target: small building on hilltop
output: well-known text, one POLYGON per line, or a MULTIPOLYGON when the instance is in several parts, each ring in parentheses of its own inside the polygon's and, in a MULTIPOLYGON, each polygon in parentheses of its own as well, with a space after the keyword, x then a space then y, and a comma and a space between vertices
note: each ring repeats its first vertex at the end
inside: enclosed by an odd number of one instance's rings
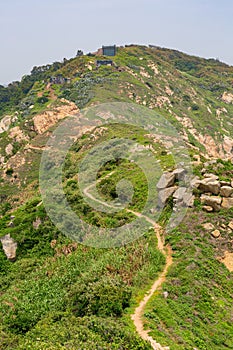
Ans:
POLYGON ((98 67, 103 66, 112 66, 114 65, 112 60, 97 60, 96 62, 96 66, 98 67))
POLYGON ((102 54, 105 56, 115 56, 117 51, 116 45, 112 45, 114 46, 102 46, 102 54))

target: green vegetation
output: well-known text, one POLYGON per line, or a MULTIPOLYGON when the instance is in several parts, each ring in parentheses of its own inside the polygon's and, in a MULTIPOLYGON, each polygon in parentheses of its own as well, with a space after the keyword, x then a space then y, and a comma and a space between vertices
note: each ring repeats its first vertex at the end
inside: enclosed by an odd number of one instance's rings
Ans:
MULTIPOLYGON (((58 106, 72 100, 80 109, 93 105, 108 102, 130 102, 149 107, 169 121, 179 133, 185 135, 192 161, 201 152, 201 163, 194 166, 194 174, 201 177, 206 151, 202 141, 206 137, 212 137, 217 146, 221 144, 224 138, 233 136, 233 103, 224 103, 222 96, 224 92, 232 93, 233 68, 213 59, 207 60, 166 49, 132 45, 118 50, 111 67, 96 67, 95 56, 83 56, 41 67, 34 67, 30 75, 23 77, 21 82, 14 82, 7 87, 0 86, 0 121, 9 114, 12 120, 9 129, 0 134, 0 157, 2 166, 0 184, 0 237, 10 234, 18 243, 17 258, 14 262, 9 262, 0 248, 0 350, 96 349, 149 350, 151 346, 139 338, 133 326, 130 315, 163 268, 166 258, 156 249, 157 243, 153 230, 142 232, 138 240, 118 249, 96 249, 77 244, 61 234, 50 220, 41 201, 38 179, 41 155, 47 141, 57 124, 53 125, 43 134, 36 133, 33 117, 44 111, 53 112, 58 106)), ((227 251, 232 252, 232 232, 226 228, 233 216, 232 210, 211 214, 204 213, 201 209, 198 190, 194 190, 196 196, 194 209, 190 209, 184 222, 172 232, 167 233, 166 241, 173 249, 173 263, 162 289, 157 292, 145 309, 144 320, 154 339, 172 350, 206 349, 216 350, 233 349, 232 306, 233 279, 231 273, 217 260, 227 251), (214 239, 201 225, 209 221, 221 230, 221 239, 214 239), (166 299, 163 292, 169 293, 166 299)), ((143 150, 148 147, 159 163, 158 172, 174 169, 175 164, 170 152, 169 137, 157 142, 142 129, 130 125, 109 124, 87 133, 73 145, 66 158, 63 171, 63 188, 70 206, 85 221, 101 228, 115 228, 130 222, 136 217, 124 208, 112 214, 97 211, 84 201, 78 182, 78 170, 80 163, 93 148, 100 146, 106 141, 125 138, 141 145, 143 150)), ((130 199, 131 184, 135 190, 127 208, 141 213, 148 198, 148 184, 144 171, 131 159, 119 158, 107 161, 99 170, 97 176, 97 190, 103 200, 110 202, 130 199), (123 178, 128 181, 117 198, 118 185, 123 178)), ((233 166, 231 161, 219 160, 206 166, 206 171, 218 175, 221 180, 229 182, 232 178, 233 166)), ((173 203, 171 197, 159 218, 159 222, 164 228, 172 213, 173 203)), ((156 196, 156 180, 151 186, 156 196)))

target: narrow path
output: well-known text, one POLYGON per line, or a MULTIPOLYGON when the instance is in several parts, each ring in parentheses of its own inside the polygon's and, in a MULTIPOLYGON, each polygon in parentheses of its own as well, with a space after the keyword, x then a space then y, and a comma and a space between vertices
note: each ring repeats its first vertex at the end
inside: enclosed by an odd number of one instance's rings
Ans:
MULTIPOLYGON (((165 247, 164 240, 164 231, 162 227, 157 223, 153 220, 146 216, 140 213, 127 209, 127 212, 131 213, 140 218, 144 219, 148 222, 153 225, 155 233, 157 238, 158 244, 157 248, 164 254, 166 258, 166 262, 165 266, 163 270, 153 284, 149 291, 147 292, 137 308, 135 310, 134 314, 131 315, 131 318, 133 321, 137 331, 141 338, 146 341, 149 341, 151 345, 154 350, 169 350, 169 347, 163 347, 152 338, 149 334, 150 330, 144 330, 143 317, 144 310, 146 305, 153 295, 155 291, 159 289, 166 280, 166 275, 170 266, 172 265, 172 249, 168 246, 165 247)), ((102 201, 94 198, 88 191, 97 184, 95 183, 85 188, 83 191, 84 194, 91 199, 96 201, 103 205, 114 208, 115 207, 102 201)), ((114 171, 113 171, 104 178, 110 177, 114 171)), ((98 179, 97 183, 101 181, 102 179, 98 179)))

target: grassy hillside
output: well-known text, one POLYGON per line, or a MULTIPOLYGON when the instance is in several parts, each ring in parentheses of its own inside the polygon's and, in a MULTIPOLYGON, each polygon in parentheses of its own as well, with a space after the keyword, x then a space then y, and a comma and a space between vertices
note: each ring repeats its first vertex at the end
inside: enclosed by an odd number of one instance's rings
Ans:
MULTIPOLYGON (((206 59, 189 56, 180 52, 163 48, 132 45, 119 48, 111 66, 97 66, 95 61, 107 58, 93 55, 77 57, 60 63, 34 68, 31 74, 5 88, 0 86, 0 238, 8 234, 18 243, 16 261, 8 261, 1 247, 0 252, 0 349, 119 349, 151 349, 150 344, 142 340, 137 334, 130 316, 138 304, 164 267, 166 258, 157 248, 157 240, 153 229, 143 231, 138 239, 120 248, 98 249, 84 246, 66 237, 54 226, 42 202, 39 186, 39 171, 41 156, 52 133, 60 121, 84 108, 107 102, 129 102, 147 107, 161 115, 174 126, 185 142, 192 164, 194 174, 203 177, 203 170, 214 173, 223 181, 231 182, 233 176, 232 159, 233 135, 233 68, 213 59, 206 59), (211 163, 212 158, 219 158, 217 162, 211 163)), ((185 220, 164 238, 173 251, 173 263, 162 289, 157 291, 146 307, 144 321, 154 339, 171 350, 186 349, 212 349, 233 349, 232 302, 233 275, 220 261, 226 251, 232 253, 232 230, 227 227, 233 219, 232 209, 213 213, 205 213, 202 209, 199 190, 195 190, 195 207, 188 210, 185 220), (202 226, 206 223, 211 223, 221 231, 221 238, 215 239, 202 226)), ((78 174, 80 163, 91 150, 106 141, 124 138, 138 143, 144 148, 148 147, 159 164, 160 171, 174 170, 175 164, 169 148, 163 138, 155 140, 141 128, 119 123, 102 127, 83 134, 68 152, 62 174, 63 188, 70 206, 84 221, 101 229, 118 227, 135 220, 135 215, 130 210, 141 212, 147 200, 148 188, 147 178, 140 167, 132 161, 123 159, 107 162, 99 169, 97 189, 103 199, 110 202, 117 199, 117 185, 123 177, 134 186, 134 193, 128 207, 115 213, 99 212, 84 200, 78 182, 78 174)), ((170 197, 158 220, 165 229, 174 205, 170 197)))

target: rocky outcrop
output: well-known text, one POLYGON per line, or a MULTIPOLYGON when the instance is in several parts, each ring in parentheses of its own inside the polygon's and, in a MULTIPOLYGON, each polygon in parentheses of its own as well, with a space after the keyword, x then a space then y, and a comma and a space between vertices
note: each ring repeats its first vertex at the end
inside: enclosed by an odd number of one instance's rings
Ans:
POLYGON ((219 211, 221 208, 222 198, 218 196, 211 196, 203 194, 200 199, 201 199, 201 204, 208 206, 210 206, 215 211, 219 211))
POLYGON ((0 134, 8 130, 11 124, 12 118, 13 117, 8 115, 6 116, 0 120, 0 134))
POLYGON ((16 259, 17 242, 15 242, 13 238, 11 238, 10 234, 8 234, 6 235, 0 239, 4 252, 7 257, 8 260, 13 261, 16 259))
POLYGON ((50 111, 46 111, 41 114, 36 115, 33 119, 35 132, 36 131, 38 134, 42 134, 47 130, 58 122, 58 121, 63 119, 67 117, 67 116, 71 116, 79 113, 79 109, 77 107, 75 103, 68 101, 64 99, 61 99, 62 105, 50 111))
POLYGON ((159 191, 158 199, 158 203, 159 207, 163 207, 167 202, 168 200, 173 194, 177 189, 177 187, 175 186, 167 188, 166 188, 159 191))
POLYGON ((217 180, 215 176, 211 176, 204 179, 199 182, 199 189, 203 192, 209 192, 215 195, 218 195, 220 191, 221 186, 219 181, 217 180))
POLYGON ((157 184, 157 189, 160 190, 173 186, 175 182, 176 175, 172 172, 173 173, 169 172, 165 172, 161 177, 157 184))
POLYGON ((223 198, 222 203, 222 208, 226 209, 230 209, 233 208, 233 198, 223 198))
POLYGON ((230 186, 222 186, 220 191, 220 195, 223 197, 231 197, 231 196, 233 193, 233 188, 230 186))
POLYGON ((228 104, 229 104, 233 103, 233 95, 232 93, 224 92, 221 99, 222 99, 222 101, 228 104))

